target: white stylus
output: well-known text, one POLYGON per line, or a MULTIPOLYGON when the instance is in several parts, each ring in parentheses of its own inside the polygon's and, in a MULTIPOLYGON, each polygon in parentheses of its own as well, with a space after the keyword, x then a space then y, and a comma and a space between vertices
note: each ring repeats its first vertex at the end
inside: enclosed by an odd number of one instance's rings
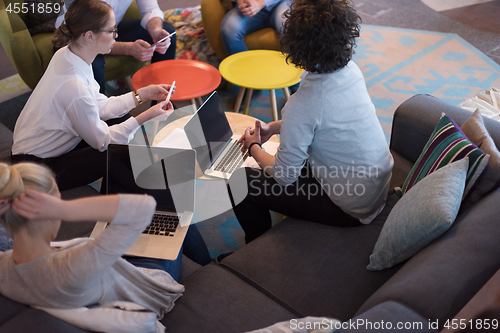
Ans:
POLYGON ((176 81, 174 80, 169 91, 165 101, 168 102, 170 100, 173 90, 175 86, 176 81))
POLYGON ((177 31, 174 31, 174 32, 163 38, 156 42, 157 43, 152 44, 152 46, 155 46, 160 43, 166 40, 166 39, 171 37, 176 34, 177 31))

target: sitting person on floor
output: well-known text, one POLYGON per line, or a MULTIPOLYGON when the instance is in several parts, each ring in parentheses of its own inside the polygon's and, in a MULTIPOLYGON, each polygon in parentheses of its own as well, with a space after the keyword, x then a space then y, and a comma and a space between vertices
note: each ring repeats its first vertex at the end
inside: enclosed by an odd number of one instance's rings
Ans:
MULTIPOLYGON (((139 11, 143 20, 121 20, 134 0, 121 0, 117 1, 109 0, 100 0, 109 4, 113 9, 119 33, 109 55, 130 55, 141 61, 151 60, 152 63, 165 60, 175 59, 176 51, 176 36, 169 37, 164 41, 153 46, 153 44, 168 36, 175 31, 174 27, 168 23, 164 21, 164 13, 159 7, 157 0, 136 0, 139 11)), ((100 92, 104 94, 105 86, 104 74, 105 62, 104 55, 98 54, 92 64, 95 80, 100 84, 100 92)), ((74 0, 65 0, 64 10, 66 10, 74 0)), ((56 23, 56 27, 61 26, 63 16, 60 16, 56 23)))
MULTIPOLYGON (((369 95, 361 71, 351 59, 354 52, 355 40, 359 35, 359 17, 349 4, 340 0, 296 0, 285 14, 286 20, 280 42, 282 50, 288 61, 306 71, 299 89, 288 101, 282 111, 282 120, 264 125, 257 121, 254 128, 248 128, 240 140, 262 169, 247 168, 238 170, 232 177, 247 177, 248 193, 245 199, 232 207, 246 235, 244 240, 248 243, 269 230, 272 224, 270 210, 293 217, 323 224, 346 227, 370 223, 382 210, 386 201, 393 163, 385 137, 369 95), (260 146, 274 134, 281 134, 280 146, 275 157, 267 153, 260 146)), ((236 183, 237 178, 228 183, 236 183)))
POLYGON ((236 6, 229 11, 225 16, 221 24, 221 36, 225 50, 230 55, 248 50, 244 40, 244 36, 255 31, 268 27, 275 29, 280 35, 281 33, 284 20, 283 14, 289 7, 289 0, 231 0, 236 2, 236 6))
MULTIPOLYGON (((32 163, 21 163, 10 166, 0 162, 0 223, 13 235, 13 249, 0 253, 0 293, 20 303, 48 308, 67 309, 114 301, 128 301, 139 305, 156 313, 159 318, 172 309, 175 300, 181 296, 185 287, 178 283, 182 257, 181 253, 175 261, 136 257, 132 265, 121 257, 134 243, 151 220, 155 211, 156 203, 153 197, 146 195, 121 195, 98 196, 66 201, 60 199, 60 194, 52 172, 44 166, 32 163), (75 239, 71 243, 59 248, 51 248, 51 242, 57 236, 62 220, 68 223, 82 221, 104 221, 110 223, 99 237, 75 239)), ((205 253, 211 262, 204 242, 192 224, 186 237, 195 237, 196 251, 205 253)))
POLYGON ((109 98, 99 92, 99 86, 92 73, 91 63, 98 54, 109 53, 115 41, 116 35, 115 18, 111 7, 106 3, 99 0, 76 0, 70 6, 65 16, 65 23, 56 32, 53 43, 58 46, 66 45, 56 52, 42 78, 35 88, 17 120, 13 134, 12 162, 30 161, 47 165, 55 172, 59 189, 64 190, 91 183, 105 175, 106 157, 105 151, 109 143, 127 144, 137 129, 148 120, 160 115, 168 116, 174 111, 171 102, 162 102, 152 107, 135 117, 131 117, 128 112, 143 101, 166 99, 170 85, 151 85, 123 95, 109 98))

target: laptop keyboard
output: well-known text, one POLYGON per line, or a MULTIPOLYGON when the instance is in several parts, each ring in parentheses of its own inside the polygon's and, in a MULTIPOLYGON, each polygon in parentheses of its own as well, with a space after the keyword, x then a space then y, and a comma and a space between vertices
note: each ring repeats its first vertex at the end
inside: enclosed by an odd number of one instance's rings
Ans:
POLYGON ((168 236, 173 237, 179 222, 178 216, 174 215, 170 215, 154 214, 152 221, 148 227, 142 232, 145 234, 157 235, 164 236, 168 236))
POLYGON ((218 165, 214 167, 214 170, 226 173, 232 173, 242 165, 248 156, 248 150, 244 153, 240 152, 243 146, 243 143, 233 142, 232 146, 227 152, 223 159, 220 161, 218 165))

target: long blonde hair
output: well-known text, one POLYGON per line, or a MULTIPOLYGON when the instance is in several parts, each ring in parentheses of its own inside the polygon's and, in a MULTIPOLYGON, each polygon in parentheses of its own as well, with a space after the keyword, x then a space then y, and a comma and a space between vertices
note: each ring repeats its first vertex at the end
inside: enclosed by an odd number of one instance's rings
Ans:
MULTIPOLYGON (((12 165, 8 165, 4 163, 0 163, 0 199, 14 200, 16 198, 28 189, 36 190, 36 191, 53 195, 57 195, 58 189, 54 175, 51 170, 44 166, 32 163, 21 163, 12 165)), ((17 214, 14 209, 10 208, 0 216, 0 222, 10 233, 14 233, 29 222, 29 220, 17 214)))

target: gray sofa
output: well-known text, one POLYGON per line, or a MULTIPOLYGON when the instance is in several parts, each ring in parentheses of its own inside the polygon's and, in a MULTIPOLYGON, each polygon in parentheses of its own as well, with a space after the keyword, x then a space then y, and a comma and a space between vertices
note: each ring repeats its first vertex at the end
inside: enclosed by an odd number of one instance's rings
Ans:
MULTIPOLYGON (((414 328, 406 331, 432 331, 427 323, 438 321, 440 330, 447 319, 452 319, 500 268, 500 205, 500 189, 497 189, 466 210, 460 213, 451 229, 407 261, 389 269, 376 272, 366 270, 370 255, 386 218, 398 199, 392 190, 386 207, 372 224, 353 228, 337 228, 291 218, 287 218, 261 237, 221 261, 201 268, 184 257, 181 281, 186 287, 185 293, 162 321, 169 332, 243 332, 260 328, 282 321, 308 316, 324 316, 346 321, 350 319, 364 319, 371 322, 392 322, 396 328, 397 322, 421 323, 422 329, 414 328)), ((395 161, 391 188, 401 184, 427 141, 442 112, 448 113, 460 126, 472 113, 450 105, 430 96, 418 95, 403 103, 395 113, 393 124, 391 148, 395 161)), ((43 313, 0 296, 0 332, 77 332, 81 331, 43 313)), ((500 124, 486 119, 485 124, 496 143, 500 148, 500 124)), ((345 327, 344 331, 378 331, 374 330, 345 327)))

